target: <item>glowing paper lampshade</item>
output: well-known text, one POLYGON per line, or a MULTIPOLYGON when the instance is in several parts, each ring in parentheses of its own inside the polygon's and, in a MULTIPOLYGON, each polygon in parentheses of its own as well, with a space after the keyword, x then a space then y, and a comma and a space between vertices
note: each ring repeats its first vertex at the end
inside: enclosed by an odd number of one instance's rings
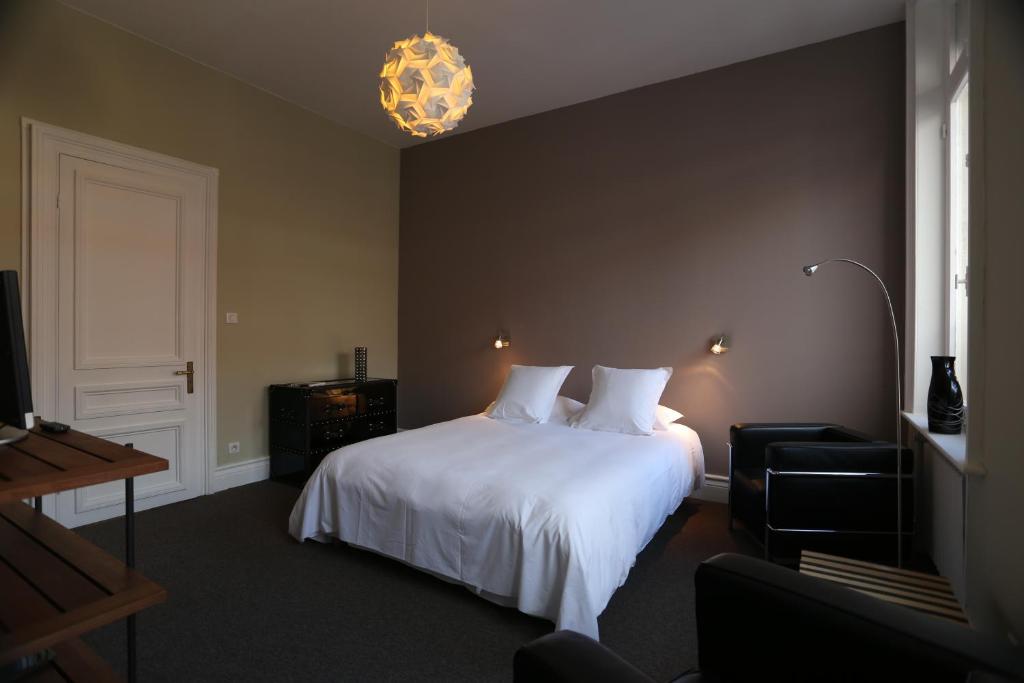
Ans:
POLYGON ((471 106, 474 87, 471 70, 457 49, 445 39, 429 32, 397 42, 388 52, 380 76, 380 93, 382 106, 398 127, 414 136, 421 137, 440 134, 455 128, 471 106))

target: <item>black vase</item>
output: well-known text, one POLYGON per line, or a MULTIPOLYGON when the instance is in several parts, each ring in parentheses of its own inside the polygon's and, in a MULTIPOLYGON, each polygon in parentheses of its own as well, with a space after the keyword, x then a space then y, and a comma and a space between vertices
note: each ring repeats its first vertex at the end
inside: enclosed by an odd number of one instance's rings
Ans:
POLYGON ((960 385, 955 374, 955 356, 932 356, 932 374, 929 387, 927 405, 929 432, 944 434, 961 434, 964 417, 963 397, 960 385))

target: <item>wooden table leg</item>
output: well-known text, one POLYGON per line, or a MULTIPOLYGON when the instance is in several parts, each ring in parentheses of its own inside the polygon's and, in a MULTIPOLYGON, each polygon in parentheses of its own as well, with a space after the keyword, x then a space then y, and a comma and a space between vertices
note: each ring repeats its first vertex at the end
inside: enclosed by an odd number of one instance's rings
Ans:
MULTIPOLYGON (((125 537, 126 543, 125 547, 126 565, 130 568, 135 568, 134 521, 134 478, 126 478, 125 483, 125 537)), ((127 680, 131 683, 136 683, 136 633, 135 614, 127 616, 127 680)))

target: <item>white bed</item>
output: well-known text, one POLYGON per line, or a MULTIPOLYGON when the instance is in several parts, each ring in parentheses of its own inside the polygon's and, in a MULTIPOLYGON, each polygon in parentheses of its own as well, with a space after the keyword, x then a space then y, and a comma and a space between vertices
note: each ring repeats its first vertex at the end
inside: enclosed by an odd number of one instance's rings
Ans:
POLYGON ((687 495, 703 483, 704 465, 701 443, 695 431, 678 424, 647 437, 572 428, 558 423, 520 424, 476 415, 350 445, 328 455, 307 483, 290 516, 289 530, 296 539, 325 541, 335 538, 385 555, 462 584, 489 599, 555 622, 558 629, 570 629, 598 638, 597 619, 616 589, 623 584, 638 554, 687 495))

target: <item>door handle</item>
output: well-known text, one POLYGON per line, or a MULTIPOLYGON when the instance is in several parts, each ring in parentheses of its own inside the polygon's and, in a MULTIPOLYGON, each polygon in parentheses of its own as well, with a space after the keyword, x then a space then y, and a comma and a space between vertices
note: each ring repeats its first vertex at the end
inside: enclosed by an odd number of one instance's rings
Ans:
POLYGON ((187 393, 191 395, 194 391, 194 375, 195 373, 193 360, 186 363, 186 369, 175 371, 174 374, 179 376, 184 375, 187 379, 187 393))
POLYGON ((967 293, 967 289, 968 281, 966 273, 962 278, 960 275, 954 275, 954 288, 959 289, 960 285, 964 285, 965 294, 967 293))

